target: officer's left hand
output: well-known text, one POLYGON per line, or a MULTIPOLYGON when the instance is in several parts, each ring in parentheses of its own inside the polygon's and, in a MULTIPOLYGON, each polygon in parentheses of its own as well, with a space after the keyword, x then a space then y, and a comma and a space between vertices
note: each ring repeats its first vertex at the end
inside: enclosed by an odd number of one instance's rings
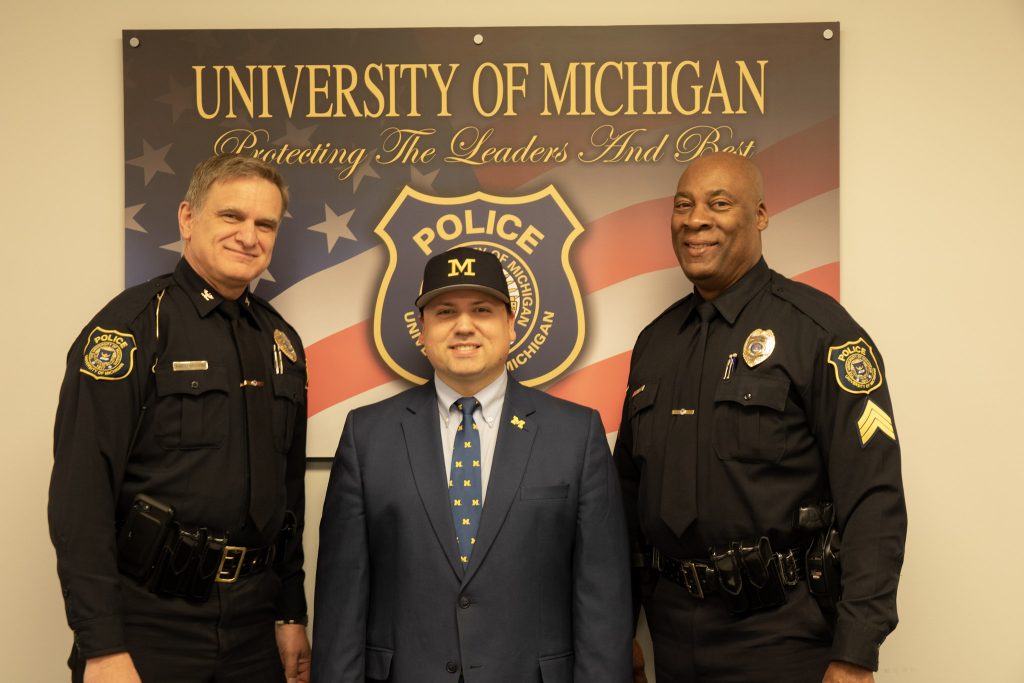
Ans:
POLYGON ((304 625, 298 624, 281 624, 276 626, 276 635, 277 643, 286 678, 287 683, 310 683, 311 650, 304 625))
POLYGON ((869 670, 850 663, 838 661, 832 661, 825 673, 822 683, 873 683, 874 679, 873 672, 869 670))

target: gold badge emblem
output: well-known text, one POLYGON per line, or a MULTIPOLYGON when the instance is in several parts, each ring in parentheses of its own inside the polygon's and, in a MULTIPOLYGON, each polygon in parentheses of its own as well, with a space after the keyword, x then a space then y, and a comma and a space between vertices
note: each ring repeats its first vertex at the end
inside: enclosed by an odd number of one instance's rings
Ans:
POLYGON ((297 362, 298 356, 291 342, 285 333, 279 329, 274 329, 274 338, 277 348, 293 363, 297 362))
POLYGON ((742 353, 744 360, 749 367, 754 367, 768 358, 774 350, 775 346, 775 336, 772 330, 763 330, 759 328, 749 334, 744 343, 742 353))
POLYGON ((828 361, 834 368, 837 382, 842 389, 850 393, 870 393, 882 385, 883 379, 872 347, 862 337, 838 346, 830 347, 828 361))
POLYGON ((132 334, 95 326, 88 336, 83 358, 83 366, 79 368, 82 373, 99 380, 120 380, 130 375, 133 369, 133 361, 136 344, 132 334))

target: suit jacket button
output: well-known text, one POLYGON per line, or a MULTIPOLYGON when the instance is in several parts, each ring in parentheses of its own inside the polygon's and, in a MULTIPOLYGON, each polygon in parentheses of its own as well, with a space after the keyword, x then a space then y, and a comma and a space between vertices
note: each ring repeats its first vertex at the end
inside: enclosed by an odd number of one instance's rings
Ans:
POLYGON ((460 598, 458 603, 460 608, 467 609, 471 604, 471 600, 467 597, 464 596, 460 598))
POLYGON ((446 671, 453 674, 458 672, 459 668, 456 662, 452 661, 448 661, 446 664, 446 671))

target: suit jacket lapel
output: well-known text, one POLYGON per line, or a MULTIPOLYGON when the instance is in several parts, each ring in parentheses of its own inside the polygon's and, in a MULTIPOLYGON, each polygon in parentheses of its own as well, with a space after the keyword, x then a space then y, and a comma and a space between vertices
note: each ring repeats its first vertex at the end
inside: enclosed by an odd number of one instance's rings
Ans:
POLYGON ((463 583, 468 582, 482 563, 495 540, 517 494, 530 457, 537 428, 528 418, 535 410, 526 390, 510 377, 498 432, 487 491, 476 541, 463 583))
POLYGON ((437 540, 456 575, 461 578, 464 573, 458 555, 458 548, 453 524, 443 457, 440 448, 441 442, 436 393, 433 383, 428 383, 410 393, 410 399, 406 407, 408 411, 401 421, 411 469, 420 498, 437 540))

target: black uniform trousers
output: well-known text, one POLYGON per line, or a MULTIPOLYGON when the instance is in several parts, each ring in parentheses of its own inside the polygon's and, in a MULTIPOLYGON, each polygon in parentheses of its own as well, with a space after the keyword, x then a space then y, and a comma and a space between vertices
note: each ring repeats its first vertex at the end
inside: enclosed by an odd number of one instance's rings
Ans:
POLYGON ((820 683, 831 658, 833 628, 803 581, 787 591, 785 603, 775 608, 738 616, 730 613, 721 599, 712 594, 701 600, 689 594, 684 588, 652 572, 642 584, 643 604, 655 652, 655 670, 657 683, 820 683))
MULTIPOLYGON (((126 646, 143 683, 282 683, 285 679, 277 648, 275 633, 275 602, 280 590, 280 582, 275 572, 269 571, 239 579, 235 584, 215 584, 209 600, 201 605, 183 599, 158 596, 128 577, 121 577, 126 646)), ((82 683, 85 661, 79 659, 73 649, 70 662, 73 683, 82 683)))

